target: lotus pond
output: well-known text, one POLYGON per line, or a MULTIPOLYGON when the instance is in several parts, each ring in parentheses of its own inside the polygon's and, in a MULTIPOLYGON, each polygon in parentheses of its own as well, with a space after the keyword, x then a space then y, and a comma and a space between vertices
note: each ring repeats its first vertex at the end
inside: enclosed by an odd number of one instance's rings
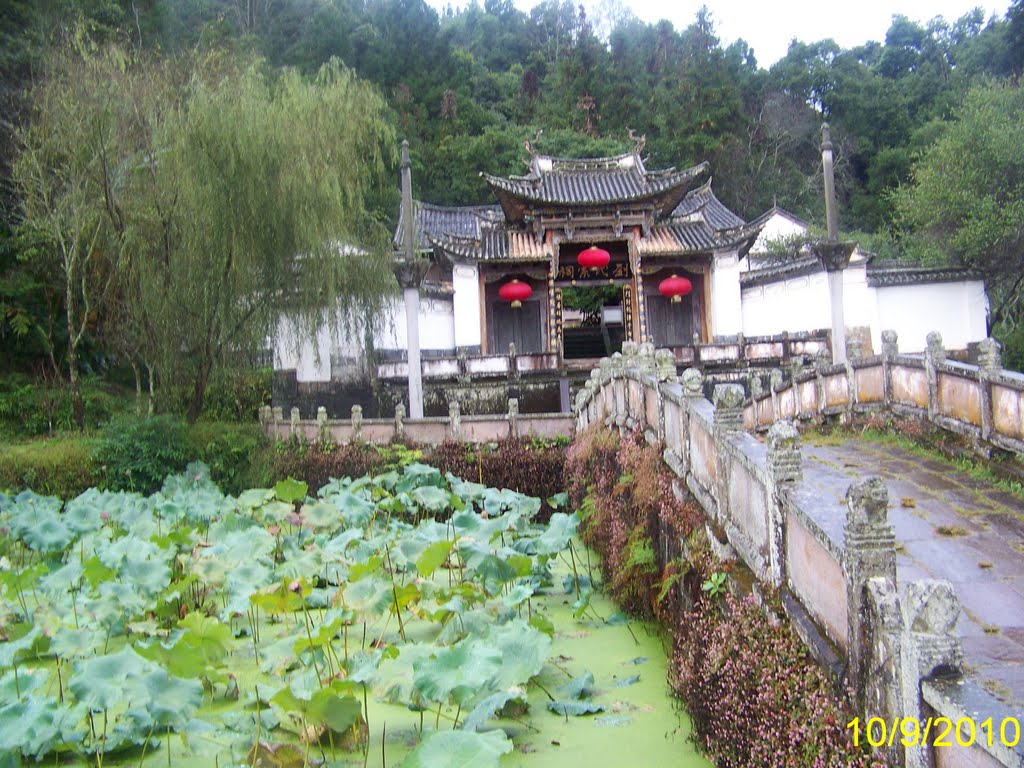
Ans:
POLYGON ((556 510, 545 524, 537 522, 542 500, 461 480, 425 465, 414 464, 374 477, 333 481, 311 499, 304 484, 291 480, 231 497, 221 494, 200 464, 169 478, 153 496, 91 490, 66 503, 27 491, 0 501, 0 767, 34 764, 214 766, 563 766, 568 760, 591 765, 707 766, 688 739, 689 722, 668 693, 663 639, 655 628, 630 621, 595 589, 596 562, 574 539, 580 517, 567 511, 564 493, 547 501, 556 510))

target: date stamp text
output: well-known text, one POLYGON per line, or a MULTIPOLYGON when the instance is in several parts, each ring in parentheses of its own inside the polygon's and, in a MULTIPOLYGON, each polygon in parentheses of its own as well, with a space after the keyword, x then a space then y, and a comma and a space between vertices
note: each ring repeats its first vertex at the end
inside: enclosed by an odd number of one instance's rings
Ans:
POLYGON ((998 743, 1010 748, 1016 747, 1021 739, 1021 726, 1018 718, 1008 717, 998 721, 990 717, 978 723, 973 718, 963 717, 955 720, 945 717, 928 718, 922 721, 915 718, 898 718, 888 721, 880 717, 872 717, 864 721, 859 716, 846 724, 846 728, 852 732, 852 738, 855 746, 866 744, 874 748, 889 747, 899 744, 905 747, 912 747, 929 744, 935 747, 970 746, 977 744, 991 747, 998 743))

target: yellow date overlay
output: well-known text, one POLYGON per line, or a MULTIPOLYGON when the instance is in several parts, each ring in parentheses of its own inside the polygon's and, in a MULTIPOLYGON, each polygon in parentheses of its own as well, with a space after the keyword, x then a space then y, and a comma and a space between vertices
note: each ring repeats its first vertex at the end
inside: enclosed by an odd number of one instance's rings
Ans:
POLYGON ((945 717, 928 718, 922 721, 915 718, 898 718, 888 721, 880 717, 872 717, 863 722, 859 716, 847 723, 846 728, 852 731, 852 738, 855 746, 866 744, 874 748, 891 747, 898 743, 905 747, 912 747, 929 744, 935 747, 969 747, 975 744, 991 746, 1001 744, 1010 748, 1016 747, 1021 739, 1021 725, 1017 718, 1007 717, 998 722, 990 717, 978 723, 973 718, 963 717, 955 720, 945 717))

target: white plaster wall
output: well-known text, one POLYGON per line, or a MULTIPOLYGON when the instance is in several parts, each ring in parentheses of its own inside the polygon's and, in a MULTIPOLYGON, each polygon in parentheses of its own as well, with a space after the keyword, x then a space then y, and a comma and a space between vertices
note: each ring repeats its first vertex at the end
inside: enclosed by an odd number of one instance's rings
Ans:
MULTIPOLYGON (((455 329, 452 299, 430 298, 421 296, 419 307, 420 350, 455 350, 455 329)), ((400 299, 395 299, 390 310, 390 323, 386 323, 380 332, 375 335, 375 345, 378 349, 389 350, 406 350, 408 335, 404 301, 400 299)))
POLYGON ((327 381, 331 380, 331 353, 336 352, 348 357, 358 357, 363 354, 362 337, 362 329, 356 328, 347 331, 339 321, 333 329, 326 324, 319 329, 312 344, 307 339, 297 343, 297 335, 293 325, 288 319, 282 319, 279 324, 277 335, 272 341, 273 353, 273 366, 275 370, 284 370, 295 369, 297 380, 302 382, 327 381))
MULTIPOLYGON (((275 370, 295 369, 297 380, 303 382, 327 381, 331 380, 331 354, 336 353, 345 357, 360 358, 365 355, 362 326, 357 323, 347 331, 340 319, 332 325, 326 324, 319 329, 313 344, 306 340, 297 344, 295 328, 288 319, 281 319, 277 334, 272 341, 275 370)), ((455 331, 452 300, 448 299, 420 297, 420 333, 421 349, 455 350, 455 331)), ((407 350, 407 332, 404 301, 398 298, 391 303, 374 338, 375 348, 385 350, 407 350)))
POLYGON ((892 329, 897 331, 900 352, 920 352, 925 349, 927 334, 935 329, 941 333, 945 347, 949 349, 963 349, 970 342, 986 338, 988 305, 983 284, 980 280, 919 285, 880 287, 873 289, 877 297, 878 327, 872 327, 875 348, 880 350, 880 334, 882 330, 892 329))
POLYGON ((739 261, 737 252, 715 253, 712 261, 711 284, 712 305, 711 310, 711 331, 713 336, 731 336, 744 332, 741 288, 739 282, 740 272, 739 261))
POLYGON ((481 345, 481 307, 478 266, 473 264, 456 264, 453 268, 453 280, 454 294, 453 305, 454 345, 458 347, 472 347, 481 345))
POLYGON ((829 294, 826 273, 822 271, 781 281, 744 288, 742 292, 742 323, 744 336, 757 336, 778 334, 784 331, 797 332, 829 328, 831 324, 829 294))

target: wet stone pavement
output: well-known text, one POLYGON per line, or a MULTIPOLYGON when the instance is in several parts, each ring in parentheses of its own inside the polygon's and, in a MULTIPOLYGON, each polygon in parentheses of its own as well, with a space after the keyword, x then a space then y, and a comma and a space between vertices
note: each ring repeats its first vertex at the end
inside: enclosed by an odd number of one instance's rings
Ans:
POLYGON ((831 437, 815 445, 816 435, 806 433, 801 448, 805 459, 804 478, 826 498, 835 498, 837 514, 845 516, 845 493, 850 483, 859 478, 874 475, 883 478, 890 497, 889 522, 894 526, 897 543, 897 576, 901 589, 910 581, 923 578, 945 579, 951 582, 964 608, 956 627, 962 638, 967 673, 1001 701, 1015 708, 1024 707, 1024 501, 980 481, 942 460, 921 457, 884 442, 850 437, 837 442, 831 437))

